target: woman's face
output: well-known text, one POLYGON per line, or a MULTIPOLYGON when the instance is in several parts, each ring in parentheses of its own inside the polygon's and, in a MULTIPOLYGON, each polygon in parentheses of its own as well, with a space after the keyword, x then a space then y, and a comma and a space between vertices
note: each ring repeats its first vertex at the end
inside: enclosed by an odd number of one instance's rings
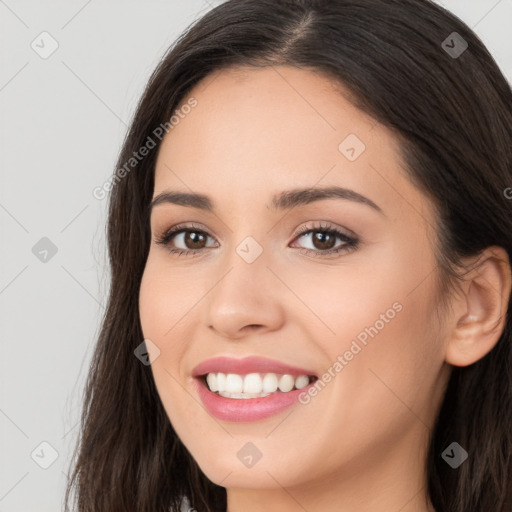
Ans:
POLYGON ((144 335, 161 351, 150 365, 161 400, 174 429, 208 478, 224 487, 269 488, 315 485, 363 474, 403 473, 403 482, 416 478, 447 378, 444 360, 445 336, 435 321, 436 265, 433 252, 435 221, 431 202, 410 183, 400 163, 397 142, 390 131, 351 105, 326 77, 311 71, 284 66, 225 70, 209 76, 188 94, 197 101, 163 139, 156 164, 154 198, 166 192, 207 195, 208 202, 162 200, 151 209, 152 241, 140 289, 140 315, 144 335), (209 391, 195 374, 208 372, 235 376, 211 378, 231 392, 281 387, 264 398, 228 398, 209 391), (219 357, 242 359, 251 356, 294 367, 289 369, 265 363, 236 366, 232 363, 197 368, 200 363, 219 357), (155 242, 176 225, 185 230, 168 239, 167 247, 155 242), (338 186, 338 193, 318 199, 313 192, 338 186), (309 379, 295 379, 303 373, 319 380, 301 388, 309 379), (309 190, 310 194, 287 195, 297 190, 309 190), (285 397, 289 385, 300 388, 285 397), (181 255, 169 249, 189 251, 181 255))

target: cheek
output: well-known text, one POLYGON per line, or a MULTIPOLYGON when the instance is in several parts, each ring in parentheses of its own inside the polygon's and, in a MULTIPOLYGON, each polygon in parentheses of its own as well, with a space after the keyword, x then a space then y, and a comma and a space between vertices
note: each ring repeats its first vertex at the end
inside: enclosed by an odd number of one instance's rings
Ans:
POLYGON ((142 331, 144 338, 152 341, 159 349, 159 356, 150 364, 157 389, 165 408, 177 394, 178 390, 175 384, 181 379, 180 366, 186 346, 185 340, 189 337, 183 330, 187 323, 178 321, 187 313, 183 308, 185 301, 178 295, 176 285, 169 277, 170 273, 166 271, 149 258, 141 281, 139 297, 139 311, 142 331))
POLYGON ((161 293, 147 265, 144 272, 141 282, 139 294, 139 313, 142 330, 144 338, 156 338, 161 329, 158 329, 159 324, 162 323, 162 316, 159 310, 161 303, 161 293))
MULTIPOLYGON (((361 259, 349 267, 327 269, 332 272, 318 273, 311 282, 299 281, 295 290, 298 296, 306 298, 315 315, 305 312, 303 324, 326 356, 325 379, 332 382, 340 403, 344 403, 345 414, 350 410, 350 417, 362 418, 373 411, 381 411, 385 403, 391 412, 407 406, 426 406, 443 363, 443 344, 435 319, 435 263, 429 247, 402 247, 398 250, 379 251, 378 257, 369 257, 371 261, 361 259)), ((340 419, 332 417, 334 423, 340 419)))
MULTIPOLYGON (((172 341, 180 340, 182 336, 178 335, 190 323, 190 319, 197 312, 194 306, 199 300, 204 291, 193 273, 171 267, 170 268, 163 255, 152 255, 150 251, 142 279, 139 294, 139 310, 142 329, 145 337, 152 339, 152 337, 162 350, 172 341)), ((175 351, 180 347, 174 347, 175 351)))
POLYGON ((149 258, 141 282, 139 297, 139 309, 142 331, 145 339, 149 339, 158 346, 161 354, 151 363, 151 369, 159 397, 171 423, 180 437, 185 434, 186 428, 190 428, 191 422, 197 415, 197 406, 183 387, 183 377, 181 370, 181 362, 185 356, 187 348, 186 340, 191 338, 185 330, 188 323, 180 320, 187 314, 191 314, 191 305, 198 299, 183 297, 185 292, 180 294, 178 284, 170 276, 174 275, 159 262, 149 258), (182 425, 182 418, 187 418, 186 426, 182 425))
POLYGON ((437 377, 443 362, 441 346, 431 322, 433 279, 426 279, 416 293, 409 293, 413 286, 400 272, 391 272, 388 266, 388 273, 380 281, 374 280, 371 286, 362 286, 364 279, 345 279, 343 289, 329 288, 331 301, 326 301, 322 319, 335 331, 334 335, 316 335, 317 344, 327 356, 328 361, 322 379, 327 383, 306 406, 308 418, 322 418, 315 423, 315 434, 310 437, 312 447, 310 464, 315 464, 314 454, 321 453, 326 467, 335 468, 344 458, 373 457, 387 446, 397 445, 413 429, 420 434, 426 430, 422 424, 430 426, 432 417, 431 400, 436 395, 437 377), (343 435, 336 450, 323 441, 338 436, 341 431, 343 435), (338 408, 329 406, 338 403, 338 408))
POLYGON ((334 266, 320 266, 302 271, 299 279, 295 268, 279 268, 284 281, 293 283, 293 292, 302 301, 290 315, 311 330, 311 335, 331 358, 341 350, 348 350, 353 339, 357 338, 362 344, 366 341, 369 347, 370 340, 385 339, 388 349, 401 350, 416 350, 428 352, 428 347, 421 343, 422 338, 427 337, 433 328, 434 284, 436 263, 427 242, 409 243, 384 244, 367 249, 361 255, 347 256, 347 263, 334 266), (313 327, 317 329, 314 335, 313 327))

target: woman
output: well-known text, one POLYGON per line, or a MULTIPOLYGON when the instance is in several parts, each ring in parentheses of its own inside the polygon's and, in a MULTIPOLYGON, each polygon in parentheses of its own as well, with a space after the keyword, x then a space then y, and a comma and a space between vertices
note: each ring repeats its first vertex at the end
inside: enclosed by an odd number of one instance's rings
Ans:
POLYGON ((120 154, 110 199, 108 241, 112 278, 109 302, 87 383, 80 439, 66 501, 75 484, 77 511, 178 511, 181 505, 199 511, 321 511, 510 512, 512 505, 512 354, 510 291, 512 148, 512 90, 478 36, 455 16, 427 0, 231 0, 211 10, 179 39, 151 76, 120 154))

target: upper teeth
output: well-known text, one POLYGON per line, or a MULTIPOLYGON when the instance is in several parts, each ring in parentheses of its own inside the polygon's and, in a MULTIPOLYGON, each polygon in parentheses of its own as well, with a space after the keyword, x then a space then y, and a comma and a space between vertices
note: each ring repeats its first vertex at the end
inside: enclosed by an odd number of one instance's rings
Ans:
POLYGON ((208 373, 206 378, 209 389, 214 392, 225 393, 246 393, 250 394, 273 393, 278 389, 282 392, 287 392, 295 389, 300 389, 308 385, 310 381, 308 375, 303 375, 295 377, 288 374, 281 375, 273 373, 259 374, 261 373, 251 373, 246 375, 218 373, 208 373))

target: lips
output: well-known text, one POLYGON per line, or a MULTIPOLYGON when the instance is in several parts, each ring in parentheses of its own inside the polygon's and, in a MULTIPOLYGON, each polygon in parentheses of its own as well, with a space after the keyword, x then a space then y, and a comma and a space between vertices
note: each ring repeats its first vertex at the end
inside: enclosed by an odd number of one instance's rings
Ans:
POLYGON ((283 412, 286 408, 299 404, 299 394, 308 391, 309 386, 313 386, 318 377, 312 370, 289 365, 276 360, 252 356, 241 359, 226 357, 219 357, 207 360, 196 366, 192 372, 194 379, 196 392, 209 414, 221 420, 233 422, 248 422, 262 420, 283 412), (258 394, 254 396, 245 393, 229 393, 225 396, 210 390, 206 380, 206 375, 212 376, 212 374, 227 374, 226 378, 234 377, 239 380, 242 375, 248 376, 258 374, 267 376, 281 374, 287 380, 296 376, 301 381, 305 376, 310 377, 310 383, 299 389, 289 390, 285 392, 280 391, 258 394))
POLYGON ((276 360, 265 358, 252 356, 241 359, 227 357, 220 357, 214 358, 204 361, 195 367, 192 371, 192 377, 202 377, 209 373, 232 373, 236 374, 263 373, 289 374, 295 376, 305 375, 314 377, 318 377, 316 373, 310 369, 295 367, 276 360))

